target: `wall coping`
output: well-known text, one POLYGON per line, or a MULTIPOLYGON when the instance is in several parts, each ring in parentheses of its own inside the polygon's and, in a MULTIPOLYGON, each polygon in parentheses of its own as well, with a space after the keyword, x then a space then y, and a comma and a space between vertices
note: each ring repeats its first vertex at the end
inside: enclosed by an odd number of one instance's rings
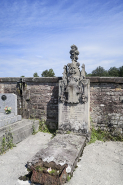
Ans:
POLYGON ((86 78, 91 80, 89 81, 92 83, 123 83, 123 77, 102 77, 96 76, 94 77, 88 77, 86 78))
MULTIPOLYGON (((39 83, 37 82, 48 83, 55 83, 62 79, 62 77, 22 77, 23 81, 28 82, 36 82, 39 83)), ((21 77, 2 77, 4 78, 0 78, 0 82, 18 82, 19 81, 21 77)))
MULTIPOLYGON (((87 79, 89 79, 91 83, 123 83, 123 77, 100 77, 97 76, 93 77, 87 77, 87 79)), ((62 80, 62 77, 22 77, 22 79, 26 82, 34 82, 39 83, 37 82, 48 83, 56 83, 60 80, 62 80)), ((21 77, 3 77, 1 78, 0 79, 0 83, 3 82, 15 82, 19 81, 21 77)))

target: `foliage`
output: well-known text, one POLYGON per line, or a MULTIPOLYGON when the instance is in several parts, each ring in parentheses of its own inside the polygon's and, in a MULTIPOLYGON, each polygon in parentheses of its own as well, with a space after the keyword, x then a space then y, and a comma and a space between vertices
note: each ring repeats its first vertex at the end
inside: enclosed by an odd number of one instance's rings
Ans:
POLYGON ((39 123, 39 131, 46 133, 51 133, 52 135, 52 139, 56 134, 56 130, 52 129, 51 130, 47 124, 46 126, 46 121, 44 120, 40 120, 39 123))
POLYGON ((87 74, 86 72, 86 76, 89 76, 87 77, 92 76, 100 76, 101 77, 102 76, 109 77, 107 76, 112 77, 123 77, 123 66, 119 67, 120 68, 112 67, 108 70, 106 70, 102 67, 101 66, 97 67, 94 71, 93 69, 92 73, 87 74))
POLYGON ((3 137, 2 142, 1 154, 5 152, 6 148, 6 141, 5 137, 3 137))
POLYGON ((7 149, 12 149, 14 145, 13 142, 13 137, 11 132, 9 132, 6 136, 6 143, 7 149))
POLYGON ((70 181, 71 178, 70 175, 67 175, 67 181, 70 181))
POLYGON ((23 74, 21 77, 25 77, 23 74))
POLYGON ((94 71, 93 69, 92 74, 91 76, 108 76, 108 72, 102 67, 101 66, 97 67, 94 71))
POLYGON ((119 77, 123 77, 123 66, 122 66, 120 67, 119 68, 119 77))
POLYGON ((39 77, 37 72, 36 71, 33 75, 33 77, 39 77))
POLYGON ((111 67, 108 71, 109 76, 116 77, 120 76, 119 75, 119 69, 115 67, 111 67))
POLYGON ((55 77, 55 73, 54 73, 53 69, 48 69, 50 70, 46 70, 42 72, 41 76, 44 77, 55 77))
POLYGON ((37 133, 35 129, 35 125, 33 123, 32 128, 32 135, 35 135, 37 133))
POLYGON ((45 168, 40 166, 37 166, 36 169, 37 171, 42 172, 44 169, 45 171, 45 168))
POLYGON ((39 131, 46 133, 50 133, 50 132, 47 125, 46 125, 44 120, 40 120, 42 121, 39 121, 39 131))
POLYGON ((123 135, 120 135, 120 134, 117 136, 113 136, 110 132, 106 130, 104 131, 99 128, 97 130, 93 127, 92 126, 91 133, 91 138, 89 144, 92 143, 94 143, 96 140, 105 141, 103 142, 108 141, 123 141, 123 135))
POLYGON ((2 154, 8 150, 8 149, 12 149, 14 146, 13 142, 13 138, 12 133, 8 132, 6 135, 6 136, 3 137, 2 141, 1 145, 2 144, 1 148, 0 149, 0 154, 2 154))

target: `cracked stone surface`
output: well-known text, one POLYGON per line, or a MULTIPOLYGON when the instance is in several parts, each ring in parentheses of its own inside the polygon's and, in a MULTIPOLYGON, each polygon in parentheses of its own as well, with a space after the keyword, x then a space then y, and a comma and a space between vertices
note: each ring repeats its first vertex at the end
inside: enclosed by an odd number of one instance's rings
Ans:
MULTIPOLYGON (((31 161, 28 161, 28 168, 30 168, 33 172, 33 174, 31 180, 33 182, 41 183, 45 184, 45 180, 43 180, 43 174, 42 176, 42 180, 39 180, 39 178, 40 174, 35 170, 36 166, 46 167, 47 168, 51 167, 52 169, 63 170, 65 167, 68 174, 72 174, 74 169, 81 154, 84 148, 86 139, 84 136, 77 135, 70 133, 72 134, 59 134, 57 135, 49 142, 47 147, 43 149, 42 149, 33 157, 31 161)), ((45 179, 49 178, 48 177, 48 176, 44 178, 45 179)), ((67 180, 63 179, 64 182, 67 180)), ((46 184, 51 184, 47 182, 46 184)), ((66 176, 67 178, 67 173, 66 176)))

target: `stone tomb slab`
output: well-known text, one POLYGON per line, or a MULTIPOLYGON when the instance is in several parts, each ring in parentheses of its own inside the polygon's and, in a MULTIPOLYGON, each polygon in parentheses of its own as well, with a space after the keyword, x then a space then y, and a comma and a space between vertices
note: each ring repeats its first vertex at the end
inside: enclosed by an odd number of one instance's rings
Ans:
POLYGON ((65 183, 68 175, 72 175, 75 167, 76 167, 79 158, 82 153, 83 150, 85 145, 86 139, 84 136, 77 135, 70 133, 72 134, 59 134, 52 139, 48 144, 46 148, 40 150, 27 164, 28 168, 32 171, 31 182, 35 183, 39 183, 45 185, 61 185, 65 183), (46 171, 50 168, 51 168, 51 172, 46 171))
POLYGON ((5 94, 0 93, 0 113, 4 113, 5 112, 4 108, 7 106, 12 108, 11 113, 14 113, 14 115, 17 115, 17 95, 16 95, 12 93, 3 93, 5 94))

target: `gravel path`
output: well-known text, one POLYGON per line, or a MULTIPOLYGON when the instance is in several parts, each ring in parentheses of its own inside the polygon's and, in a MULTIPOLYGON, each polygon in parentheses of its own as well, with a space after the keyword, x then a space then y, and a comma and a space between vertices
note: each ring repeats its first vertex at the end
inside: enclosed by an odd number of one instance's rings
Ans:
POLYGON ((72 178, 71 179, 67 184, 68 185, 123 185, 123 142, 105 142, 97 141, 94 143, 86 146, 84 150, 83 155, 81 158, 81 160, 78 164, 78 167, 75 171, 72 178))
POLYGON ((32 135, 27 138, 23 141, 17 144, 18 145, 4 154, 5 155, 0 156, 0 185, 31 185, 29 184, 31 183, 18 180, 18 177, 22 176, 28 173, 26 168, 25 166, 28 160, 34 156, 36 152, 37 152, 42 148, 47 146, 45 145, 49 142, 52 135, 51 134, 38 132, 36 135, 32 135))
MULTIPOLYGON (((83 155, 70 181, 65 184, 67 185, 123 185, 123 142, 105 142, 105 143, 98 141, 97 141, 93 144, 87 145, 84 150, 83 155)), ((35 135, 32 135, 20 143, 15 147, 11 150, 10 150, 0 157, 0 185, 30 185, 30 182, 26 181, 22 181, 18 180, 18 177, 27 173, 26 167, 25 166, 28 160, 33 157, 38 150, 44 147, 46 147, 48 142, 50 141, 51 135, 47 133, 42 133, 40 132, 35 135)))

